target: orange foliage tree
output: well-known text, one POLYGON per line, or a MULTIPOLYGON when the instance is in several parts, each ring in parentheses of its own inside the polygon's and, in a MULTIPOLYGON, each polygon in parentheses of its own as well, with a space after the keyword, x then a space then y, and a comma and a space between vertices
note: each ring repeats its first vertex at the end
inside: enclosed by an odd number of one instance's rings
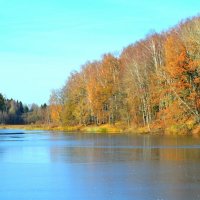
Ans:
POLYGON ((172 33, 167 39, 165 44, 166 62, 166 70, 170 78, 169 85, 170 83, 170 89, 172 94, 172 98, 173 98, 180 102, 180 106, 182 106, 184 113, 188 113, 194 116, 199 123, 200 106, 199 102, 200 96, 199 89, 199 62, 193 59, 192 60, 192 55, 190 55, 185 45, 181 39, 176 33, 172 33))
POLYGON ((79 72, 75 72, 71 74, 64 87, 58 92, 53 92, 50 101, 50 106, 52 122, 74 125, 104 124, 108 123, 113 124, 117 122, 138 127, 145 126, 150 130, 153 125, 164 128, 168 124, 178 124, 190 120, 200 123, 200 23, 200 18, 196 17, 179 24, 173 29, 161 34, 154 33, 139 41, 125 48, 119 57, 116 57, 111 54, 104 55, 101 60, 87 63, 83 66, 79 72))

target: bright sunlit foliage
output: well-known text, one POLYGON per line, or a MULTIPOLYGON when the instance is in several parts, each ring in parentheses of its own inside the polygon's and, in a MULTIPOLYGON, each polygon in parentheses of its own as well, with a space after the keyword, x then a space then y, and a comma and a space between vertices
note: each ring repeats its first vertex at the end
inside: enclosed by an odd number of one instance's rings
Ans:
POLYGON ((136 127, 146 126, 150 131, 152 127, 166 128, 170 125, 182 125, 189 121, 196 123, 200 123, 200 24, 200 17, 195 17, 179 24, 170 31, 160 34, 154 33, 124 49, 119 57, 109 54, 104 55, 100 61, 86 63, 79 72, 72 73, 65 85, 59 92, 59 95, 51 94, 58 97, 57 102, 60 102, 59 107, 52 103, 51 106, 53 110, 52 115, 52 120, 57 124, 59 119, 60 124, 69 125, 114 124, 118 122, 136 127), (55 113, 59 108, 59 117, 55 113))

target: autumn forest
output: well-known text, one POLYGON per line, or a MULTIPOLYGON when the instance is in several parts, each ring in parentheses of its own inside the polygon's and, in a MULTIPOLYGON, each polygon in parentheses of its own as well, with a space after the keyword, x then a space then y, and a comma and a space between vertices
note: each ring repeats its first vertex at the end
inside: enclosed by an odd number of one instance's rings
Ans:
MULTIPOLYGON (((80 71, 71 73, 64 87, 57 91, 53 91, 50 100, 51 119, 54 123, 66 125, 88 125, 117 124, 128 127, 146 127, 149 131, 152 129, 163 129, 169 132, 177 131, 181 132, 190 131, 199 125, 200 119, 200 17, 196 17, 188 19, 169 30, 160 34, 154 33, 139 41, 124 48, 120 56, 115 56, 109 53, 104 55, 101 60, 97 61, 89 62, 82 66, 80 71)), ((197 127, 195 131, 199 131, 197 127)))
POLYGON ((123 49, 120 55, 116 56, 110 53, 103 55, 101 60, 95 61, 90 61, 83 65, 79 71, 72 72, 64 87, 53 91, 50 97, 49 105, 39 109, 45 109, 46 120, 42 118, 41 123, 50 123, 56 126, 81 126, 79 127, 110 125, 118 127, 123 130, 143 130, 147 132, 154 131, 163 130, 167 133, 198 133, 200 130, 199 126, 200 120, 200 17, 194 17, 181 22, 176 26, 165 32, 159 33, 152 33, 148 35, 143 39, 134 43, 123 49))

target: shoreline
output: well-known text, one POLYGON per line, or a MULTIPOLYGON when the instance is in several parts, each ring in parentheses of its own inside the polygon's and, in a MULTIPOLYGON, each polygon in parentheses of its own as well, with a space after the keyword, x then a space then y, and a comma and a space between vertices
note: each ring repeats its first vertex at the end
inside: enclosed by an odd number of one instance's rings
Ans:
POLYGON ((32 130, 36 130, 57 131, 70 132, 91 133, 102 133, 119 134, 117 133, 124 134, 129 134, 150 135, 160 135, 183 136, 187 136, 185 135, 191 136, 200 137, 200 126, 193 127, 193 128, 194 129, 181 131, 175 127, 171 127, 167 129, 155 128, 153 128, 149 131, 148 127, 141 127, 137 128, 129 127, 123 127, 111 125, 88 126, 66 126, 50 125, 38 124, 35 124, 31 125, 0 125, 0 129, 13 129, 32 130))
POLYGON ((75 132, 101 133, 123 133, 142 134, 152 134, 159 133, 162 135, 163 130, 155 130, 148 131, 147 127, 137 128, 138 129, 132 128, 124 128, 116 126, 110 125, 89 126, 63 126, 51 125, 47 125, 37 124, 39 125, 33 124, 35 125, 0 125, 0 129, 13 129, 32 130, 43 130, 56 131, 75 132))

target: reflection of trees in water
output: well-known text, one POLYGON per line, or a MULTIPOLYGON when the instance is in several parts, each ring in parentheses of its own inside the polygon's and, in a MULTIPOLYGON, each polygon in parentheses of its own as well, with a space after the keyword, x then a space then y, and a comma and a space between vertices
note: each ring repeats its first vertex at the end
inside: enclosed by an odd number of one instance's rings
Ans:
POLYGON ((167 146, 169 148, 161 148, 160 151, 160 159, 165 160, 184 161, 199 161, 200 159, 200 146, 194 146, 198 141, 195 140, 191 138, 185 137, 187 138, 182 138, 176 137, 178 138, 173 138, 165 140, 164 139, 162 140, 163 146, 167 146))
POLYGON ((52 146, 51 151, 51 159, 55 162, 77 163, 78 164, 83 163, 83 165, 71 165, 68 167, 69 173, 73 176, 72 181, 73 183, 74 175, 83 185, 87 183, 87 188, 91 188, 91 190, 101 193, 101 191, 105 191, 105 186, 107 192, 113 192, 118 191, 119 188, 133 188, 129 190, 132 195, 134 190, 134 194, 144 195, 144 200, 147 193, 143 191, 151 191, 149 194, 149 198, 156 199, 189 199, 189 197, 195 197, 192 199, 197 199, 198 191, 198 186, 200 179, 200 171, 198 164, 200 161, 200 150, 197 148, 189 148, 189 145, 193 145, 197 141, 187 138, 167 138, 147 136, 143 137, 133 137, 129 136, 117 137, 100 137, 92 135, 90 139, 85 136, 78 136, 70 138, 69 144, 58 146, 52 146), (79 180, 81 175, 86 179, 79 180))
POLYGON ((69 138, 68 144, 60 146, 53 146, 51 149, 51 157, 53 161, 76 162, 80 163, 81 162, 85 163, 92 162, 129 162, 139 160, 160 160, 173 161, 200 160, 200 148, 194 148, 195 140, 188 138, 176 138, 174 137, 170 138, 164 137, 146 136, 142 137, 124 136, 108 136, 90 135, 78 134, 69 138))

